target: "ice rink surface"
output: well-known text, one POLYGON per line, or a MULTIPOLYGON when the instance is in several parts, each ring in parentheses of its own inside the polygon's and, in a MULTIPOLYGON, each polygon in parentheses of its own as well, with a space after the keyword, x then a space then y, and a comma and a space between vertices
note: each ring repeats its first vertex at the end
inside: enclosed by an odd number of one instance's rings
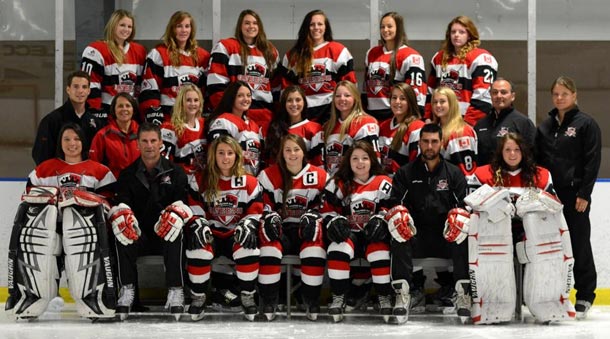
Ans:
POLYGON ((423 315, 412 315, 405 325, 394 325, 384 324, 381 318, 368 315, 355 315, 347 317, 342 323, 333 324, 328 316, 321 314, 317 322, 307 321, 302 313, 295 313, 289 322, 283 313, 273 322, 266 322, 261 319, 254 322, 248 322, 238 314, 207 313, 202 321, 194 323, 186 319, 176 322, 173 317, 161 315, 156 316, 132 317, 123 322, 92 322, 79 318, 75 312, 73 304, 68 304, 61 313, 45 313, 39 320, 14 322, 4 311, 0 311, 0 338, 15 339, 40 339, 59 338, 63 339, 132 338, 194 339, 199 338, 221 338, 225 339, 242 338, 252 339, 259 338, 389 338, 397 337, 404 338, 456 339, 467 338, 502 339, 506 338, 535 339, 553 338, 594 339, 610 338, 610 307, 597 306, 592 309, 585 321, 569 321, 544 325, 535 323, 524 307, 524 321, 498 325, 462 325, 456 316, 427 314, 423 315))

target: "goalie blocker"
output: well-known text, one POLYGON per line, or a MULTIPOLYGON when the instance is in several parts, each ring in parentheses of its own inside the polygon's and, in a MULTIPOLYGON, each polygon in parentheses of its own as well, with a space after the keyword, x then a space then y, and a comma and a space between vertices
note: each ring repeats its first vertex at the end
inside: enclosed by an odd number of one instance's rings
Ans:
MULTIPOLYGON (((18 210, 9 247, 9 298, 6 305, 7 311, 11 311, 18 318, 35 318, 44 312, 50 299, 57 295, 59 275, 56 257, 62 253, 62 239, 56 231, 58 220, 58 210, 56 206, 58 189, 54 187, 35 187, 22 197, 23 202, 18 210)), ((111 268, 104 213, 104 199, 89 192, 74 190, 63 190, 59 205, 62 210, 63 238, 63 247, 66 255, 65 268, 71 294, 75 300, 78 312, 81 316, 89 318, 113 317, 115 304, 114 276, 111 268)))
POLYGON ((524 300, 533 316, 539 321, 544 322, 569 319, 573 319, 576 314, 573 306, 569 299, 569 294, 572 283, 573 260, 569 231, 562 213, 563 205, 553 196, 546 192, 539 190, 529 190, 516 201, 517 213, 523 220, 523 225, 527 240, 517 243, 516 247, 519 262, 526 265, 523 282, 524 300))

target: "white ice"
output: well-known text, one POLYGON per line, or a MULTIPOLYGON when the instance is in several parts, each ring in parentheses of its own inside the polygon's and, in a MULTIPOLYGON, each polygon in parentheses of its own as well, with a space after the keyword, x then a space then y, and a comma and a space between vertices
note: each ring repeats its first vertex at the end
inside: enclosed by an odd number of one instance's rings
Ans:
POLYGON ((0 310, 0 338, 15 339, 41 339, 56 338, 67 339, 122 338, 171 339, 222 338, 226 339, 241 338, 360 338, 382 337, 451 339, 470 338, 497 339, 512 338, 523 338, 542 339, 546 338, 597 339, 610 338, 610 307, 597 306, 592 309, 587 319, 582 321, 568 321, 546 325, 534 323, 532 317, 524 310, 524 321, 498 325, 462 325, 455 316, 429 315, 412 315, 405 325, 395 325, 383 324, 381 318, 368 315, 356 315, 347 317, 343 323, 333 324, 328 316, 321 315, 316 323, 308 321, 302 313, 295 313, 289 322, 283 313, 273 322, 258 320, 252 323, 245 320, 238 314, 207 313, 203 321, 194 323, 187 320, 176 322, 172 317, 163 315, 140 317, 131 317, 123 322, 92 322, 79 318, 75 312, 73 304, 67 304, 63 311, 56 313, 47 312, 36 321, 16 321, 0 310))

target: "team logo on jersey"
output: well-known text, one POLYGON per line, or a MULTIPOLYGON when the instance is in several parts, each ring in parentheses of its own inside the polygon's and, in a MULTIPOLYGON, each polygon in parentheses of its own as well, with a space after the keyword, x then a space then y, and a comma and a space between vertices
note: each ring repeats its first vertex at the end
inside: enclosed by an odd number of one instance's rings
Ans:
POLYGON ((386 69, 382 67, 378 67, 375 69, 370 68, 369 77, 367 81, 367 85, 369 92, 375 95, 382 91, 383 95, 387 97, 389 93, 389 75, 386 69))
POLYGON ((577 135, 576 128, 574 127, 567 127, 567 128, 564 135, 568 137, 573 137, 574 139, 577 135))
POLYGON ((174 88, 174 91, 178 91, 180 86, 182 86, 186 84, 192 84, 197 85, 199 81, 199 76, 192 74, 182 74, 177 77, 178 83, 178 88, 174 88))
POLYGON ((269 79, 264 76, 267 72, 267 68, 265 65, 258 63, 252 63, 247 66, 245 70, 245 74, 241 74, 237 76, 237 79, 245 82, 249 85, 252 90, 259 90, 263 89, 269 83, 269 79))
POLYGON ((469 149, 471 144, 470 141, 471 140, 467 137, 459 137, 458 140, 459 149, 462 150, 469 149))
POLYGON ((445 191, 449 189, 449 185, 447 179, 441 179, 437 182, 436 189, 438 191, 445 191))
POLYGON ((285 218, 298 218, 304 213, 307 208, 308 204, 308 200, 306 196, 299 195, 295 195, 288 198, 286 202, 286 213, 285 218))
POLYGON ((363 229, 365 224, 370 220, 370 216, 374 213, 376 208, 376 204, 374 201, 363 199, 363 200, 353 203, 351 208, 353 213, 347 218, 353 228, 354 226, 358 229, 363 229))
POLYGON ((128 71, 120 73, 119 76, 119 82, 115 87, 116 91, 118 92, 122 92, 133 93, 135 86, 137 82, 137 76, 135 73, 128 71))
POLYGON ((315 92, 319 92, 324 86, 328 87, 329 91, 331 90, 330 85, 328 82, 332 81, 332 76, 325 74, 327 73, 326 64, 313 64, 310 70, 310 73, 305 78, 299 79, 299 83, 304 86, 308 87, 315 92))
POLYGON ((492 59, 490 55, 485 55, 484 54, 483 59, 487 64, 491 64, 492 63, 492 59))
POLYGON ((237 218, 242 214, 242 208, 239 208, 239 201, 238 196, 231 194, 226 194, 222 196, 216 201, 214 205, 211 209, 211 214, 215 216, 223 225, 227 226, 234 222, 238 222, 237 218))
POLYGON ((412 56, 411 59, 413 65, 421 65, 423 64, 422 59, 422 57, 418 56, 412 56))
POLYGON ((172 184, 171 177, 168 175, 163 175, 160 179, 160 185, 170 185, 172 184))
POLYGON ((443 72, 441 76, 441 78, 440 85, 443 86, 448 87, 454 90, 454 91, 458 90, 462 90, 463 85, 459 83, 460 75, 458 71, 453 69, 451 69, 447 72, 443 72))
POLYGON ((82 175, 74 173, 66 173, 64 174, 58 175, 58 180, 59 186, 63 188, 74 187, 78 187, 80 184, 82 179, 82 175))
POLYGON ((332 168, 338 166, 341 160, 343 152, 343 145, 338 142, 333 142, 326 146, 325 151, 326 149, 325 156, 325 160, 327 168, 332 168))
POLYGON ((497 135, 498 138, 502 137, 510 132, 508 127, 502 126, 498 132, 497 135))

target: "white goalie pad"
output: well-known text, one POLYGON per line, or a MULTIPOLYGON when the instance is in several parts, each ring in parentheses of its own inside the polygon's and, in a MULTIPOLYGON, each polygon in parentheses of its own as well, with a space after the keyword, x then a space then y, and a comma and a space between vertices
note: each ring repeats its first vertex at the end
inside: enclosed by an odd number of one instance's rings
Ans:
POLYGON ((60 236, 56 233, 58 208, 54 205, 32 204, 26 202, 21 204, 17 213, 9 246, 8 279, 9 297, 6 304, 6 310, 17 318, 36 318, 45 311, 50 300, 56 296, 58 292, 57 282, 59 275, 56 256, 61 252, 61 243, 60 236))
POLYGON ((534 317, 542 322, 570 319, 575 318, 575 310, 569 299, 569 294, 572 284, 573 259, 569 232, 562 211, 562 205, 556 198, 541 190, 529 190, 518 199, 516 204, 518 215, 522 217, 526 240, 517 244, 517 252, 520 262, 525 264, 525 269, 523 282, 524 298, 526 304, 534 317))
POLYGON ((91 208, 76 206, 71 206, 63 209, 63 241, 65 256, 65 270, 67 275, 70 292, 75 301, 77 311, 82 317, 93 318, 113 317, 115 313, 116 300, 114 290, 114 279, 108 250, 103 207, 91 208))
POLYGON ((516 285, 513 261, 513 251, 511 225, 511 218, 514 210, 507 189, 495 189, 485 185, 463 199, 475 212, 471 214, 468 233, 469 267, 469 272, 471 283, 471 294, 473 303, 471 311, 471 316, 474 324, 487 324, 511 321, 514 312, 516 301, 516 285))
POLYGON ((32 204, 45 204, 56 205, 57 203, 59 188, 52 186, 36 186, 32 187, 25 193, 21 197, 22 201, 32 204))

